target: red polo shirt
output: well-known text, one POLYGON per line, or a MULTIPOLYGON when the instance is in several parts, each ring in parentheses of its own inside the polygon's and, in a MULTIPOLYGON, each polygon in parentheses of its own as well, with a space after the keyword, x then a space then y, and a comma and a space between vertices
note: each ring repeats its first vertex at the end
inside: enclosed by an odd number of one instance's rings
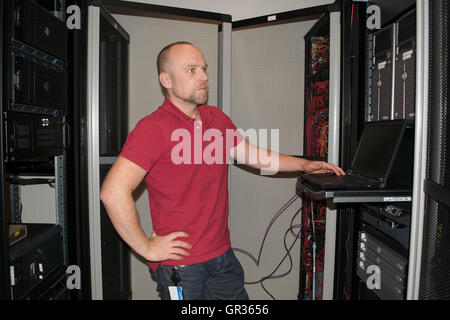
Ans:
MULTIPOLYGON (((201 117, 201 123, 188 116, 166 99, 161 107, 141 120, 129 135, 120 155, 140 166, 148 172, 145 178, 149 199, 153 228, 157 235, 165 235, 177 231, 187 232, 189 237, 183 240, 191 244, 190 255, 179 261, 169 260, 163 261, 163 265, 185 265, 207 261, 226 252, 230 247, 228 224, 228 157, 229 149, 235 146, 243 139, 229 117, 216 107, 202 105, 198 107, 201 117), (236 134, 230 139, 231 132, 236 134)), ((148 264, 155 270, 159 262, 148 264)))

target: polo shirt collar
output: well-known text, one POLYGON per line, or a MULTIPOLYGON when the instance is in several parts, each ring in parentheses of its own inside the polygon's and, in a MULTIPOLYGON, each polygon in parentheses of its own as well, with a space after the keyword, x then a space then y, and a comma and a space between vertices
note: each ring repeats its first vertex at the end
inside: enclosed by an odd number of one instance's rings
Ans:
MULTIPOLYGON (((167 98, 165 98, 162 107, 164 110, 172 114, 181 120, 193 122, 195 121, 195 118, 190 117, 182 111, 176 106, 167 98)), ((199 105, 198 108, 199 111, 201 116, 202 122, 204 125, 208 125, 210 121, 211 113, 212 112, 208 110, 201 105, 199 105)))

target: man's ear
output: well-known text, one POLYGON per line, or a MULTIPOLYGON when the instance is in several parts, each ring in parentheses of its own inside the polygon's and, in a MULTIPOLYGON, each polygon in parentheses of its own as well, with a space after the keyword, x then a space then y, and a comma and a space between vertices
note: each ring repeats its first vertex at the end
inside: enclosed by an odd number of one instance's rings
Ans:
POLYGON ((170 89, 172 86, 171 80, 169 74, 165 72, 161 72, 159 76, 159 79, 162 86, 166 89, 170 89))

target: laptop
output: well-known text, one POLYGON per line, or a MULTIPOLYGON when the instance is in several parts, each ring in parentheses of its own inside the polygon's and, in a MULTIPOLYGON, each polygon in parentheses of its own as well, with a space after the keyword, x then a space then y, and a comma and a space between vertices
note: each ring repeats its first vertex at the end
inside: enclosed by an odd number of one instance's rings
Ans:
POLYGON ((359 143, 351 165, 345 176, 337 176, 333 174, 305 174, 300 177, 302 184, 310 187, 316 190, 353 190, 382 189, 386 187, 387 179, 393 166, 396 157, 406 131, 407 126, 411 127, 411 123, 403 120, 390 120, 392 121, 369 122, 365 123, 359 143))

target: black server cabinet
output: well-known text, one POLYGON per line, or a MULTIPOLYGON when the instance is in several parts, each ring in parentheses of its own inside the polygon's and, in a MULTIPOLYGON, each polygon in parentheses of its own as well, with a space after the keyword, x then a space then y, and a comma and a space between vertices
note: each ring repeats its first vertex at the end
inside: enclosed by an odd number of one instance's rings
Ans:
MULTIPOLYGON (((8 232, 8 227, 6 217, 4 213, 6 212, 7 206, 6 200, 4 196, 6 191, 6 184, 1 182, 0 187, 0 212, 2 213, 0 216, 0 261, 2 261, 0 264, 0 299, 3 300, 10 299, 11 292, 10 291, 10 285, 9 268, 8 264, 3 262, 8 261, 8 245, 9 241, 8 232)), ((4 74, 3 60, 4 56, 4 28, 3 23, 0 23, 0 74, 4 74)), ((4 95, 4 81, 3 77, 0 77, 0 113, 3 113, 4 95)), ((4 148, 0 147, 0 175, 3 182, 5 165, 3 160, 4 156, 4 148)), ((4 139, 4 132, 3 121, 0 121, 0 143, 3 143, 4 139)), ((5 5, 4 1, 0 1, 0 12, 5 12, 5 5)))
POLYGON ((430 23, 429 28, 429 61, 428 128, 426 172, 426 179, 424 183, 424 190, 426 194, 425 202, 422 257, 419 293, 419 299, 433 300, 450 298, 450 257, 449 253, 450 247, 450 202, 448 197, 450 193, 450 116, 448 112, 448 97, 449 93, 448 82, 449 63, 448 46, 448 21, 449 7, 447 1, 430 1, 429 19, 430 23))
POLYGON ((67 29, 64 22, 58 19, 39 4, 32 0, 12 0, 14 1, 7 1, 11 3, 8 21, 10 24, 10 36, 15 39, 15 45, 20 46, 24 44, 28 51, 37 50, 62 60, 66 60, 67 48, 66 44, 64 40, 67 36, 67 29))
MULTIPOLYGON (((397 70, 404 70, 408 72, 407 80, 399 79, 405 83, 407 102, 411 106, 410 97, 415 96, 410 87, 415 85, 415 77, 414 70, 411 71, 411 64, 415 57, 415 50, 410 57, 409 48, 416 44, 411 34, 415 35, 415 19, 411 23, 410 15, 415 4, 415 0, 405 0, 393 2, 386 0, 377 0, 369 4, 352 2, 350 12, 342 17, 350 20, 350 30, 346 33, 351 35, 351 42, 346 42, 343 36, 343 47, 351 48, 351 101, 350 112, 345 112, 347 105, 343 99, 341 117, 342 130, 341 165, 345 167, 348 162, 343 156, 351 157, 354 153, 354 147, 359 138, 364 123, 368 121, 379 121, 395 119, 394 112, 394 103, 396 90, 399 86, 395 77, 397 70), (366 12, 367 7, 373 4, 379 6, 381 14, 381 30, 370 29, 366 23, 369 16, 366 12), (396 59, 401 51, 401 58, 398 64, 396 59), (406 67, 402 64, 403 60, 404 52, 406 67), (400 41, 397 33, 401 32, 400 41)), ((359 232, 363 224, 368 225, 367 221, 362 219, 361 210, 361 204, 339 204, 338 225, 336 237, 336 261, 334 291, 334 299, 381 299, 373 290, 368 290, 365 283, 358 274, 358 250, 359 232)), ((405 238, 409 232, 409 226, 401 227, 402 241, 405 244, 405 238)), ((391 238, 392 234, 379 231, 378 235, 381 240, 391 238)), ((412 158, 410 157, 405 163, 412 166, 412 158)), ((404 285, 401 294, 396 297, 405 297, 404 285)), ((343 94, 345 98, 345 86, 347 82, 343 81, 343 94)), ((413 112, 407 112, 406 119, 410 113, 413 118, 413 112)), ((366 213, 365 218, 373 220, 366 213)), ((343 65, 345 65, 345 55, 343 55, 343 65)), ((405 177, 395 177, 401 180, 405 177)), ((409 144, 414 142, 409 139, 409 144)))
MULTIPOLYGON (((0 129, 1 155, 0 174, 2 183, 0 196, 1 244, 1 299, 48 299, 69 297, 64 282, 65 267, 68 263, 68 226, 64 218, 67 213, 66 201, 67 175, 64 165, 69 144, 70 129, 67 120, 67 29, 65 23, 36 2, 31 0, 10 0, 1 2, 2 23, 0 27, 1 44, 1 84, 0 129), (21 174, 44 175, 53 175, 62 181, 55 185, 57 222, 47 228, 39 228, 39 223, 26 223, 27 237, 14 244, 9 244, 9 227, 21 221, 21 214, 16 215, 11 208, 20 203, 18 185, 30 182, 25 179, 14 180, 13 177, 21 174)), ((35 182, 39 184, 48 182, 35 182)))
MULTIPOLYGON (((330 32, 330 14, 326 13, 317 21, 304 37, 305 41, 305 101, 304 124, 304 155, 315 159, 326 160, 328 156, 329 83, 330 32)), ((299 299, 321 299, 322 295, 323 271, 324 257, 319 255, 313 267, 313 255, 323 251, 325 245, 326 201, 315 201, 306 195, 303 196, 304 206, 302 217, 303 228, 299 285, 299 299), (313 268, 317 270, 314 284, 313 277, 313 268), (318 287, 314 292, 313 287, 318 287), (317 230, 313 234, 312 230, 317 230)))
POLYGON ((123 29, 119 29, 117 22, 113 22, 105 11, 100 17, 100 61, 99 81, 100 85, 99 98, 100 157, 116 156, 119 154, 128 134, 128 53, 129 37, 123 29))
MULTIPOLYGON (((129 35, 109 13, 102 9, 100 16, 100 23, 99 94, 99 138, 100 172, 101 184, 106 176, 112 164, 110 159, 115 159, 119 154, 128 134, 128 57, 129 35)), ((130 250, 117 233, 110 220, 103 205, 101 203, 101 225, 102 277, 103 299, 131 299, 130 261, 130 250)))
POLYGON ((87 76, 87 57, 86 42, 88 38, 88 1, 72 1, 79 6, 81 14, 81 29, 68 32, 68 47, 67 56, 68 80, 68 102, 67 115, 71 122, 72 133, 70 138, 71 146, 68 150, 67 169, 69 173, 67 179, 69 188, 68 195, 68 202, 72 204, 69 208, 68 221, 71 237, 69 255, 71 261, 80 267, 81 273, 81 290, 70 290, 71 298, 76 299, 90 300, 91 295, 90 251, 88 234, 89 226, 89 216, 85 213, 89 211, 87 166, 87 134, 86 120, 87 108, 86 104, 87 94, 86 80, 87 76))

